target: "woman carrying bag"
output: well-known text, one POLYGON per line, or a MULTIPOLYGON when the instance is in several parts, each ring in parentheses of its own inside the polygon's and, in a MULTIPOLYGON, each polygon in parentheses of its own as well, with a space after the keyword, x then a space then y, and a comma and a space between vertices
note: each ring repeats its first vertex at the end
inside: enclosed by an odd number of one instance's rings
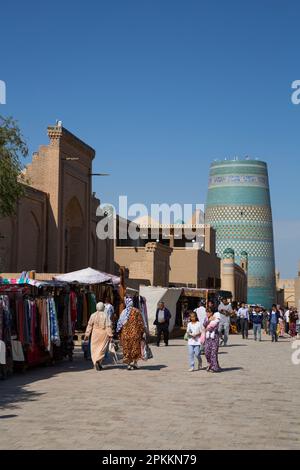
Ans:
POLYGON ((123 361, 127 366, 128 370, 133 370, 138 368, 137 364, 139 360, 144 359, 141 345, 145 332, 145 328, 143 318, 139 309, 135 308, 133 305, 133 301, 129 296, 125 300, 125 308, 121 314, 117 324, 117 333, 120 334, 120 338, 123 351, 123 361))
POLYGON ((99 371, 103 369, 101 364, 104 358, 110 342, 113 336, 112 328, 111 327, 111 323, 105 312, 105 307, 103 302, 99 302, 96 307, 96 312, 92 314, 90 318, 86 329, 84 341, 88 341, 91 336, 91 354, 92 360, 96 370, 99 371))

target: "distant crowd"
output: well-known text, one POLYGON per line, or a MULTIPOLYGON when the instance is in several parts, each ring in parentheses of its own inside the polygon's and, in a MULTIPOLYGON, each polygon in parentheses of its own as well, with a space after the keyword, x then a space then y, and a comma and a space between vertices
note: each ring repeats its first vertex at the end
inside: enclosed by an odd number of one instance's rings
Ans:
POLYGON ((273 304, 270 311, 259 305, 248 305, 244 302, 236 303, 230 303, 227 299, 223 298, 216 308, 212 301, 204 302, 199 302, 198 308, 193 311, 187 311, 185 319, 186 329, 186 333, 185 338, 188 342, 190 370, 191 372, 195 370, 195 357, 198 361, 198 369, 202 369, 202 362, 201 355, 204 351, 207 361, 207 371, 212 372, 217 372, 221 371, 218 360, 218 350, 220 346, 227 346, 229 337, 229 333, 240 333, 243 339, 248 339, 249 328, 253 328, 253 336, 255 341, 262 341, 262 333, 269 335, 273 343, 278 342, 278 338, 288 335, 293 338, 298 335, 300 338, 300 316, 295 308, 290 308, 286 310, 282 309, 279 305, 273 304))
MULTIPOLYGON (((222 299, 216 308, 213 302, 208 301, 206 308, 205 302, 199 302, 198 308, 193 311, 196 312, 200 322, 204 318, 207 308, 214 309, 216 317, 220 319, 219 328, 219 332, 221 336, 221 345, 226 345, 228 340, 229 333, 235 334, 238 333, 242 334, 243 339, 247 339, 249 330, 252 326, 255 340, 261 340, 262 331, 267 335, 271 336, 273 341, 276 342, 278 338, 287 335, 294 337, 300 333, 300 317, 296 308, 292 307, 285 309, 279 305, 273 304, 269 310, 259 305, 248 305, 243 301, 239 303, 235 302, 230 303, 227 299, 222 299)), ((191 312, 187 312, 187 320, 191 312)))
MULTIPOLYGON (((293 338, 300 334, 300 316, 295 308, 283 309, 275 303, 269 311, 260 305, 248 305, 244 302, 236 303, 224 298, 216 304, 211 300, 200 302, 195 310, 188 310, 184 317, 184 325, 186 329, 184 338, 187 342, 189 359, 189 372, 203 369, 202 356, 206 357, 206 371, 214 373, 221 371, 218 359, 219 346, 227 346, 230 333, 241 334, 244 340, 248 339, 249 330, 253 328, 253 337, 255 341, 262 341, 262 335, 269 336, 273 344, 287 335, 293 338)), ((138 361, 151 359, 153 355, 148 343, 149 339, 149 327, 145 312, 135 307, 132 298, 125 297, 125 307, 115 324, 113 307, 107 298, 105 303, 99 302, 95 313, 91 315, 85 334, 83 346, 86 356, 88 351, 97 371, 102 370, 102 364, 105 357, 110 353, 118 363, 117 354, 118 343, 114 340, 118 338, 122 347, 123 363, 127 365, 128 370, 134 370, 138 368, 138 361)), ((169 326, 172 314, 164 303, 160 302, 157 307, 154 323, 156 330, 156 346, 159 348, 162 336, 166 347, 169 343, 169 326)))

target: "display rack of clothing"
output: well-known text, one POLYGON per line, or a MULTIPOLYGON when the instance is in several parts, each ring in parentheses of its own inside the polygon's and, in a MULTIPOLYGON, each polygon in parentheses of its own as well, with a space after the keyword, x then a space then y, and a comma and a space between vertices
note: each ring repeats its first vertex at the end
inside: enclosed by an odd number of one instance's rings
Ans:
POLYGON ((4 378, 12 374, 13 370, 13 365, 11 343, 11 315, 8 295, 0 295, 0 378, 4 378))
POLYGON ((23 362, 27 366, 37 365, 46 362, 52 362, 67 357, 72 360, 73 347, 73 334, 76 318, 76 312, 72 303, 73 299, 69 292, 64 294, 64 304, 62 309, 56 308, 60 293, 58 290, 33 288, 28 293, 28 288, 21 290, 13 290, 7 287, 6 294, 0 296, 0 317, 1 357, 3 357, 3 350, 5 344, 6 368, 7 370, 10 357, 16 363, 23 362))

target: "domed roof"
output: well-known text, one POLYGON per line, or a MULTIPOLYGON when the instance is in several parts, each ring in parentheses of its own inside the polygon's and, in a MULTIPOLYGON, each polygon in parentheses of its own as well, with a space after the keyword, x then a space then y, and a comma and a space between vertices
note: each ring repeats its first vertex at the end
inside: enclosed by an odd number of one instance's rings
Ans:
POLYGON ((226 248, 223 252, 223 254, 229 254, 234 255, 235 253, 233 249, 228 247, 229 248, 226 248))
POLYGON ((242 257, 248 257, 248 253, 246 251, 242 251, 241 254, 242 257))

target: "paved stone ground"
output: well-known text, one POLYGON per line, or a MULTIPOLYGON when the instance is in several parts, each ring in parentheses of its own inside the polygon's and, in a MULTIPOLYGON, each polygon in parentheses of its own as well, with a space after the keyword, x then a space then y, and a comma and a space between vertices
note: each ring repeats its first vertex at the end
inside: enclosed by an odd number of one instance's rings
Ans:
POLYGON ((0 384, 0 449, 9 449, 195 449, 204 448, 233 449, 300 449, 300 367, 291 363, 291 340, 285 339, 273 345, 267 336, 262 343, 255 343, 250 335, 249 341, 243 341, 240 336, 230 336, 230 346, 220 349, 220 363, 224 371, 219 374, 209 374, 204 370, 191 373, 187 371, 187 347, 183 340, 171 340, 169 348, 153 346, 154 358, 136 371, 127 371, 123 366, 111 367, 99 373, 91 369, 91 363, 83 360, 80 352, 72 363, 65 362, 51 367, 34 369, 24 374, 16 375, 0 384))

